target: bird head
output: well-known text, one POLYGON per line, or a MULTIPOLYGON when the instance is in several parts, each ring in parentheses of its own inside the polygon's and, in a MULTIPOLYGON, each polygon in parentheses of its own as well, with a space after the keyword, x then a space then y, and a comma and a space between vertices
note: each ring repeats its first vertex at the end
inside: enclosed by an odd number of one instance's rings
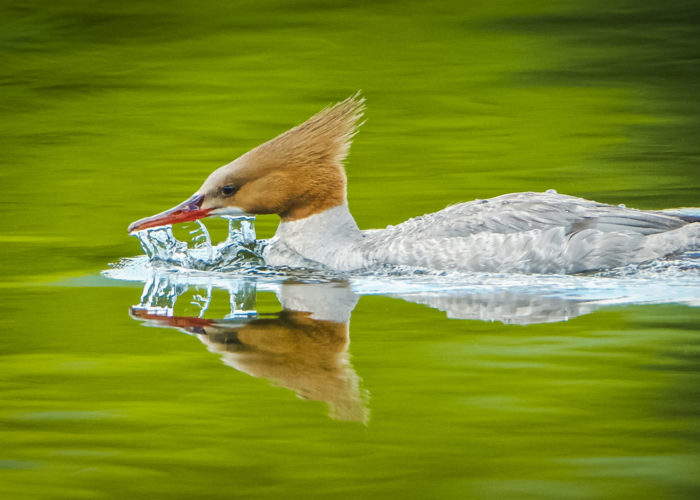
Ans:
POLYGON ((192 221, 211 216, 234 215, 278 214, 284 221, 298 220, 342 204, 346 202, 346 178, 343 165, 364 110, 364 98, 359 93, 323 110, 301 124, 257 147, 211 173, 197 191, 183 202, 168 210, 132 223, 128 229, 129 233, 174 223, 192 221))

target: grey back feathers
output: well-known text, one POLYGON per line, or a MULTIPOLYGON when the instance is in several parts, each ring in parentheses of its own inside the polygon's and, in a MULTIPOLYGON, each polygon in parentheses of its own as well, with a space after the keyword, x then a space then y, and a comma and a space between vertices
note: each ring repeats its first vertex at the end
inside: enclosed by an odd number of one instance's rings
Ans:
POLYGON ((613 206, 559 194, 526 192, 509 194, 488 200, 478 200, 451 206, 441 211, 412 219, 382 231, 366 231, 366 258, 398 265, 485 272, 556 273, 574 273, 607 268, 663 257, 672 253, 700 247, 700 224, 690 224, 681 218, 663 213, 642 211, 613 206))

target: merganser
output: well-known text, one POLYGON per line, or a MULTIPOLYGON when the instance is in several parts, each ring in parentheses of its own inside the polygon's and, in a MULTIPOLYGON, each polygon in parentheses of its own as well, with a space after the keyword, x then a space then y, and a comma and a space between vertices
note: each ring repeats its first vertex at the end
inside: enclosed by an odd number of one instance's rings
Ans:
POLYGON ((614 206, 551 192, 540 193, 530 192, 507 194, 495 198, 462 203, 379 230, 360 230, 348 209, 344 162, 363 115, 365 99, 358 93, 326 109, 304 122, 214 171, 188 200, 167 211, 132 223, 128 229, 130 233, 159 226, 220 215, 279 214, 281 221, 275 235, 265 247, 263 256, 267 265, 351 271, 396 266, 407 266, 437 270, 533 273, 577 273, 648 261, 687 251, 700 250, 700 218, 614 206))

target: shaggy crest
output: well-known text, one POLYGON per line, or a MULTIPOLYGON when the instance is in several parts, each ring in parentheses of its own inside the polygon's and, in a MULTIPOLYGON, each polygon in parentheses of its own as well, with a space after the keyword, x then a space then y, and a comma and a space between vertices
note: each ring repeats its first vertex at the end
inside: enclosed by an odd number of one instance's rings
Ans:
POLYGON ((287 131, 250 151, 247 155, 254 157, 256 161, 272 158, 280 159, 284 157, 284 163, 301 166, 312 165, 341 167, 348 154, 353 139, 363 122, 360 122, 365 108, 365 100, 360 91, 338 103, 322 110, 303 123, 287 131))

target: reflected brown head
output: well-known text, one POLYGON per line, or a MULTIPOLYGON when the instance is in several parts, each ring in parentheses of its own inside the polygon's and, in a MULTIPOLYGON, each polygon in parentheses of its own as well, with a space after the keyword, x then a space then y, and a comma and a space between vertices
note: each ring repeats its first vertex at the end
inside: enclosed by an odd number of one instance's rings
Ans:
POLYGON ((314 319, 311 313, 285 310, 274 318, 249 320, 242 323, 233 323, 202 318, 178 316, 162 316, 140 308, 131 308, 130 313, 133 318, 148 321, 159 326, 173 327, 195 335, 207 346, 209 351, 220 355, 225 364, 254 377, 261 377, 292 390, 301 398, 326 402, 333 418, 350 421, 367 422, 369 414, 366 404, 367 394, 360 386, 360 379, 349 362, 349 324, 314 319))

